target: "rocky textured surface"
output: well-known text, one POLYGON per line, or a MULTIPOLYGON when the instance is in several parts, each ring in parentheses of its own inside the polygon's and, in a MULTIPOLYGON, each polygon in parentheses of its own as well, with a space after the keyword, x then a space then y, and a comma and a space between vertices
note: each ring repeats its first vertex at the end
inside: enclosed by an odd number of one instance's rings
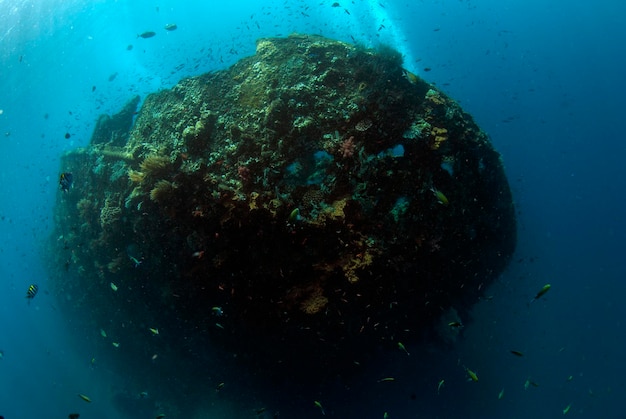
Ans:
POLYGON ((102 330, 136 359, 148 359, 155 353, 191 355, 197 367, 208 341, 249 361, 291 366, 305 359, 338 366, 381 344, 397 349, 397 342, 425 336, 453 341, 459 329, 448 325, 462 320, 488 284, 504 269, 515 247, 516 229, 513 202, 500 157, 483 133, 459 106, 435 87, 403 69, 400 54, 388 48, 370 50, 314 36, 296 35, 287 38, 258 40, 256 55, 242 60, 229 69, 183 80, 174 88, 147 96, 124 145, 98 131, 97 142, 63 156, 62 170, 74 173, 74 187, 67 193, 59 192, 54 240, 56 264, 55 291, 70 312, 84 314, 86 327, 96 336, 102 330), (154 339, 148 328, 159 328, 161 339, 154 339))

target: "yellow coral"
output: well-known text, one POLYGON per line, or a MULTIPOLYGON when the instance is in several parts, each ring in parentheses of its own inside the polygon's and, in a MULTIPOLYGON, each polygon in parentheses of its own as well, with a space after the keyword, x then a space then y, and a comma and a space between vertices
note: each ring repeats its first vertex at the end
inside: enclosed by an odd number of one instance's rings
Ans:
POLYGON ((434 127, 431 130, 431 135, 435 137, 434 138, 433 141, 431 145, 431 149, 436 150, 440 147, 442 143, 448 139, 448 132, 446 128, 434 127))
POLYGON ((439 92, 433 89, 429 89, 426 95, 426 99, 430 101, 432 104, 437 105, 441 105, 445 104, 445 100, 439 92))
POLYGON ((321 211, 316 219, 310 221, 311 224, 320 225, 325 225, 327 220, 336 221, 340 220, 345 219, 345 215, 344 210, 347 204, 349 198, 347 197, 334 201, 331 206, 326 207, 321 211))
POLYGON ((175 184, 166 180, 161 180, 156 183, 154 188, 150 192, 150 198, 151 200, 160 204, 164 204, 169 200, 171 200, 173 193, 176 188, 175 184))
POLYGON ((110 227, 110 225, 118 221, 121 217, 122 211, 120 207, 118 202, 113 197, 107 197, 104 204, 100 212, 100 224, 103 229, 110 227))
POLYGON ((145 178, 145 176, 143 172, 130 169, 128 172, 128 176, 131 182, 136 183, 142 183, 145 178))
POLYGON ((328 303, 328 298, 324 296, 321 288, 316 287, 306 300, 303 301, 300 306, 300 310, 307 314, 315 314, 319 312, 325 308, 328 303))
POLYGON ((259 193, 255 192, 251 192, 249 196, 249 209, 252 210, 258 209, 258 206, 256 201, 259 196, 259 193))
POLYGON ((354 283, 358 282, 359 278, 357 274, 357 270, 361 269, 368 266, 372 264, 373 260, 373 256, 369 249, 364 252, 353 257, 350 260, 343 268, 344 274, 350 283, 354 283))
POLYGON ((144 177, 155 178, 161 177, 170 170, 171 164, 169 158, 153 154, 148 156, 141 162, 140 167, 141 171, 144 175, 144 177))

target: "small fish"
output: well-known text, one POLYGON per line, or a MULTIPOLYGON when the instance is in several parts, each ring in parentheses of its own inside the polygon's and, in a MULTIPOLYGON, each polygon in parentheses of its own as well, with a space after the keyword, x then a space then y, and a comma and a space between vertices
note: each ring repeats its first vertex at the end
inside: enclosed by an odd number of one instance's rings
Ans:
POLYGON ((225 329, 223 325, 219 323, 215 323, 215 326, 222 330, 225 329))
POLYGON ((388 382, 395 381, 395 378, 391 377, 384 377, 386 378, 379 379, 378 382, 388 382))
POLYGON ((111 289, 114 291, 118 291, 118 287, 112 282, 110 284, 111 289))
POLYGON ((523 357, 525 355, 521 352, 516 350, 510 350, 510 353, 519 357, 523 357))
POLYGON ((30 303, 30 302, 36 295, 38 291, 38 286, 35 284, 31 284, 28 288, 26 295, 26 298, 28 299, 29 305, 30 303))
POLYGON ((159 335, 159 331, 158 328, 149 328, 149 329, 152 333, 154 335, 159 335))
POLYGON ((267 410, 265 407, 263 407, 255 409, 255 413, 257 416, 262 414, 263 413, 267 410))
POLYGON ((100 333, 102 337, 106 338, 107 336, 106 332, 102 329, 100 329, 100 333))
POLYGON ((397 343, 399 349, 403 351, 408 355, 410 355, 410 354, 407 350, 405 346, 400 342, 397 343))
POLYGON ((120 344, 117 342, 112 342, 112 344, 115 348, 119 348, 120 344))
POLYGON ((462 328, 464 327, 462 323, 457 321, 453 321, 448 323, 448 326, 452 328, 462 328))
POLYGON ((529 303, 529 304, 540 298, 544 295, 550 290, 551 286, 551 284, 547 284, 542 287, 542 288, 529 303))
POLYGON ((568 404, 563 410, 563 415, 567 414, 570 410, 571 408, 571 404, 568 404))
POLYGON ((439 394, 441 389, 442 388, 443 388, 445 381, 446 380, 442 379, 438 382, 437 391, 438 395, 439 394))
POLYGON ((439 190, 433 187, 432 189, 431 187, 431 191, 437 199, 438 203, 444 206, 448 206, 449 205, 449 201, 445 194, 439 190))
POLYGON ((390 416, 389 416, 388 412, 385 411, 383 415, 383 419, 389 419, 390 416))
POLYGON ((148 392, 144 391, 143 391, 139 393, 139 398, 144 399, 142 398, 147 398, 149 396, 148 392))
POLYGON ((139 38, 140 37, 145 39, 153 37, 157 34, 156 33, 152 31, 147 31, 142 33, 136 36, 139 38))
POLYGON ((314 401, 314 405, 320 409, 322 415, 325 415, 325 413, 324 409, 322 405, 319 401, 315 400, 317 401, 314 401))
POLYGON ((290 214, 288 219, 288 223, 293 224, 301 220, 303 218, 300 216, 300 212, 299 208, 295 208, 290 214))
POLYGON ((226 385, 224 384, 226 383, 222 382, 220 383, 216 386, 215 390, 218 392, 226 385))
POLYGON ((499 392, 498 396, 498 400, 501 400, 503 398, 504 394, 504 389, 503 389, 499 392))
POLYGON ((526 390, 532 385, 534 387, 539 387, 539 384, 535 382, 530 380, 531 379, 527 379, 524 385, 524 389, 526 390))
POLYGON ((223 316, 224 313, 222 308, 217 306, 211 308, 213 315, 219 317, 223 316))
POLYGON ((71 413, 68 415, 68 419, 77 419, 81 416, 77 413, 71 413))
POLYGON ((142 262, 143 261, 141 261, 134 257, 129 255, 129 259, 131 260, 134 265, 135 268, 139 267, 142 262))
POLYGON ((338 2, 334 2, 331 6, 332 7, 341 7, 339 3, 338 2))
POLYGON ((465 370, 469 378, 468 382, 469 381, 478 382, 479 380, 477 374, 473 371, 465 367, 465 370))
POLYGON ((73 181, 73 177, 72 173, 67 172, 63 172, 62 174, 61 172, 59 179, 59 183, 60 187, 63 192, 68 192, 72 185, 73 181))
POLYGON ((78 398, 79 397, 83 400, 88 403, 91 403, 92 401, 89 397, 83 394, 78 394, 78 398))
POLYGON ((167 416, 165 414, 161 413, 162 414, 158 414, 155 419, 163 419, 167 416))
POLYGON ((0 351, 0 359, 3 359, 4 355, 4 353, 1 349, 0 351))
POLYGON ((168 31, 173 31, 177 29, 177 25, 174 23, 169 23, 164 26, 164 29, 168 31))
POLYGON ((403 69, 403 73, 405 78, 412 84, 417 84, 419 80, 418 76, 411 72, 405 69, 403 69))

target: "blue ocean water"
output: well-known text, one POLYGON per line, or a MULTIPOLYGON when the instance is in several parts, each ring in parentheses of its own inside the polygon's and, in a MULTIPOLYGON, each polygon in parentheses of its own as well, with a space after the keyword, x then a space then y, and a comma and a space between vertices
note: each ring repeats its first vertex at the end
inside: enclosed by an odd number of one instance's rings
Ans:
MULTIPOLYGON (((443 89, 472 115, 502 155, 517 206, 519 227, 517 252, 509 268, 486 293, 494 298, 478 303, 460 341, 452 348, 426 347, 382 356, 379 365, 357 377, 302 394, 265 382, 252 371, 234 371, 228 379, 230 391, 207 390, 206 399, 185 401, 198 407, 197 418, 257 418, 254 408, 268 407, 260 417, 322 417, 313 400, 322 402, 327 416, 347 418, 409 418, 497 418, 558 417, 623 418, 626 337, 624 328, 626 263, 624 259, 626 167, 626 135, 621 127, 626 93, 626 30, 623 25, 626 4, 618 1, 514 1, 468 0, 432 1, 352 0, 332 8, 333 1, 136 1, 0 0, 0 342, 0 414, 7 418, 65 418, 75 411, 82 418, 124 418, 111 401, 114 393, 149 391, 149 386, 180 386, 186 377, 163 377, 162 383, 146 383, 145 388, 127 388, 131 371, 118 371, 96 356, 94 343, 74 333, 73 320, 60 314, 57 301, 48 291, 48 279, 43 260, 46 241, 52 230, 52 211, 57 195, 60 154, 88 143, 98 114, 117 112, 129 98, 172 86, 181 78, 223 68, 254 52, 256 38, 294 33, 313 33, 370 46, 388 43, 404 54, 406 68, 443 89), (546 282, 553 285, 545 297, 528 306, 528 302, 546 282), (28 305, 24 297, 31 282, 39 284, 39 294, 28 305), (463 365, 478 373, 479 382, 467 382, 463 365), (137 37, 145 31, 157 32, 152 38, 137 37), (174 32, 163 29, 168 22, 178 25, 174 32), (82 401, 77 394, 88 394, 93 403, 82 401), (388 375, 396 378, 394 382, 377 382, 388 375), (513 356, 509 350, 523 351, 524 357, 513 356)), ((148 400, 154 412, 159 400, 148 400)))

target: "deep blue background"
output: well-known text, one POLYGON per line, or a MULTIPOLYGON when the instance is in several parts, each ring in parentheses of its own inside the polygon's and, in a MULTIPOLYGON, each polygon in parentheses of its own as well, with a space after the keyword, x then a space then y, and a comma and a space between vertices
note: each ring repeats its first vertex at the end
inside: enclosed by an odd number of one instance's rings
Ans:
POLYGON ((58 188, 59 158, 63 151, 87 145, 98 114, 116 112, 129 97, 170 87, 183 77, 226 67, 241 57, 254 54, 255 38, 293 33, 314 33, 375 47, 380 41, 391 44, 405 54, 405 66, 457 99, 489 135, 503 157, 519 213, 519 250, 507 272, 486 292, 494 299, 478 303, 463 340, 447 352, 434 348, 410 348, 411 356, 393 352, 348 389, 321 389, 314 394, 285 395, 257 389, 239 374, 230 380, 232 391, 189 401, 205 409, 197 417, 254 417, 251 407, 267 406, 285 413, 280 417, 321 417, 312 400, 321 400, 330 417, 381 418, 386 410, 392 418, 478 417, 491 418, 561 417, 563 408, 571 404, 568 416, 622 418, 626 375, 623 295, 626 288, 625 154, 626 41, 625 1, 540 0, 340 1, 341 7, 331 7, 332 1, 239 2, 142 0, 124 1, 0 0, 0 343, 0 414, 8 418, 65 418, 73 410, 84 418, 117 418, 108 401, 112 392, 124 386, 124 376, 103 364, 90 365, 95 345, 72 334, 72 322, 54 310, 59 303, 47 291, 47 276, 42 261, 58 188), (548 281, 553 287, 544 299, 527 306, 533 295, 548 281), (29 306, 24 297, 29 283, 39 283, 40 293, 29 306), (480 374, 478 383, 466 382, 463 364, 480 374), (158 33, 151 39, 136 38, 147 29, 158 33), (95 402, 86 405, 76 394, 87 393, 95 402), (383 376, 396 376, 394 383, 376 383, 383 376), (178 30, 165 32, 164 24, 176 22, 178 30), (522 359, 509 354, 510 348, 525 352, 522 359), (527 378, 540 385, 524 390, 527 378), (446 381, 438 396, 436 387, 440 378, 446 381))

